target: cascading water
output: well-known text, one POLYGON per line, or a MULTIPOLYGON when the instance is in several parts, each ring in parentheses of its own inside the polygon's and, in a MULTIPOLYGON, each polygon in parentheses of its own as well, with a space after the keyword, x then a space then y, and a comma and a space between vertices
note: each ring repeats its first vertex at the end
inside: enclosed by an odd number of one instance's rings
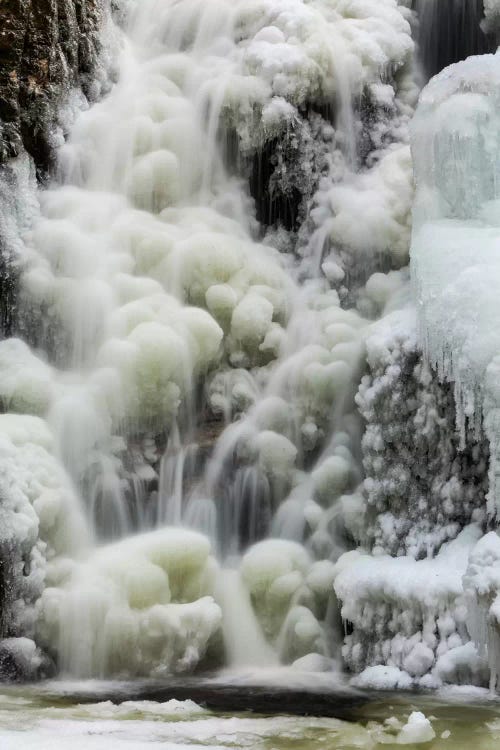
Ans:
MULTIPOLYGON (((244 653, 250 662, 293 661, 312 652, 330 658, 333 616, 332 563, 345 548, 339 497, 346 507, 361 478, 359 463, 360 422, 353 401, 363 357, 363 335, 369 321, 340 304, 344 263, 361 250, 362 238, 350 238, 327 206, 339 184, 366 180, 366 194, 389 202, 398 179, 403 186, 409 157, 398 132, 412 106, 410 27, 394 1, 359 10, 357 20, 321 3, 301 3, 149 0, 129 6, 118 59, 119 78, 106 99, 78 116, 67 142, 59 149, 57 182, 40 194, 41 213, 24 239, 17 329, 32 347, 12 338, 1 345, 3 401, 8 411, 41 415, 10 417, 15 441, 43 450, 35 430, 43 430, 47 460, 61 462, 78 494, 34 503, 49 550, 40 563, 45 588, 36 602, 35 640, 54 656, 62 672, 83 676, 99 674, 152 674, 192 668, 207 660, 221 663, 221 644, 229 660, 241 665, 244 653), (380 142, 370 145, 374 166, 359 177, 358 138, 362 115, 353 104, 363 89, 380 121, 380 142), (78 517, 79 555, 60 556, 53 535, 55 517, 63 529, 69 512, 78 517), (400 70, 391 105, 372 79, 384 58, 400 70), (278 222, 268 231, 256 221, 247 183, 276 203, 266 216, 278 222), (374 24, 383 24, 387 34, 360 67, 355 46, 374 24), (238 617, 245 617, 246 638, 254 647, 236 648, 238 617), (270 160, 258 185, 250 177, 265 154, 270 160), (338 292, 325 280, 321 268, 338 282, 338 292), (276 243, 298 255, 278 253, 276 243)), ((393 221, 405 233, 410 191, 406 186, 393 221)), ((376 216, 372 221, 380 256, 393 252, 376 216)))
MULTIPOLYGON (((38 195, 40 208, 29 229, 17 227, 20 278, 14 337, 0 341, 0 446, 5 459, 1 477, 8 548, 14 550, 9 635, 27 635, 55 661, 60 673, 78 676, 155 676, 213 666, 267 666, 284 662, 303 669, 335 669, 342 655, 354 672, 390 662, 393 681, 441 679, 446 650, 469 648, 460 597, 467 550, 478 540, 480 494, 482 446, 460 461, 446 410, 450 405, 418 358, 408 270, 412 174, 407 132, 418 92, 412 33, 416 17, 406 3, 383 0, 142 0, 124 5, 125 28, 118 29, 117 81, 103 101, 80 113, 59 152, 56 179, 38 195), (422 456, 446 444, 441 475, 413 487, 407 461, 410 416, 423 436, 422 456), (453 567, 452 581, 443 574, 423 604, 408 582, 429 577, 435 552, 438 571, 453 567), (444 511, 434 512, 425 492, 444 499, 444 511), (351 625, 342 645, 340 609, 351 625)), ((431 0, 419 0, 420 52, 429 71, 470 49, 467 35, 455 38, 436 57, 431 29, 446 18, 431 0)), ((466 5, 454 1, 446 16, 461 19, 466 5)))
POLYGON ((482 0, 414 0, 414 6, 417 13, 418 25, 417 43, 426 79, 431 77, 449 65, 474 54, 481 54, 495 50, 494 33, 488 34, 488 27, 484 23, 484 9, 482 0))

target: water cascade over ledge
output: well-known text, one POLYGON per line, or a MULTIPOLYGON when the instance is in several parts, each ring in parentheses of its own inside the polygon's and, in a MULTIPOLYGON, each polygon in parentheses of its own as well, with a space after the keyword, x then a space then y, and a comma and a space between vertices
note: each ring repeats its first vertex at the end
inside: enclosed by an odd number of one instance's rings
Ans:
MULTIPOLYGON (((486 683, 490 645, 478 633, 484 621, 471 623, 462 579, 481 544, 495 503, 488 467, 492 431, 455 417, 470 409, 463 390, 438 381, 424 356, 408 267, 413 183, 408 127, 416 106, 422 65, 429 74, 445 63, 421 42, 431 0, 411 6, 391 0, 142 0, 130 1, 111 25, 116 80, 99 102, 78 112, 67 138, 58 144, 56 173, 48 186, 35 192, 26 156, 11 161, 18 197, 0 191, 0 218, 7 207, 18 282, 9 336, 0 341, 0 496, 3 615, 1 649, 29 675, 54 671, 79 678, 159 676, 208 668, 292 665, 297 670, 359 672, 358 685, 381 687, 436 686, 446 682, 486 683)), ((452 39, 452 58, 488 48, 480 31, 452 39)), ((469 93, 467 126, 488 115, 478 93, 469 93)), ((446 362, 430 343, 424 352, 443 381, 446 362)), ((424 93, 413 131, 426 131, 424 93)), ((493 34, 496 7, 489 3, 483 27, 493 34)), ((454 162, 460 182, 471 164, 467 156, 454 162)), ((417 162, 417 221, 424 201, 417 162)), ((478 30, 483 8, 473 12, 478 30)), ((478 65, 498 65, 492 55, 478 65)), ((427 258, 423 275, 435 268, 427 258)))

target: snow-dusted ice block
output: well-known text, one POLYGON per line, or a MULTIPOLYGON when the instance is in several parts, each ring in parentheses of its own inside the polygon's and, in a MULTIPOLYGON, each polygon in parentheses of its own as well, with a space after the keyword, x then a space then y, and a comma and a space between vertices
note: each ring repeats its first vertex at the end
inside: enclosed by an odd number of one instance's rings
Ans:
POLYGON ((498 375, 500 348, 500 59, 498 54, 470 58, 445 70, 433 79, 422 94, 412 128, 412 146, 415 166, 416 192, 411 258, 412 271, 426 353, 442 379, 454 382, 458 414, 457 420, 465 440, 465 425, 467 421, 478 431, 484 425, 491 449, 489 512, 494 515, 499 507, 495 488, 500 428, 500 395, 498 375))
POLYGON ((444 682, 456 682, 464 678, 466 682, 482 681, 481 664, 469 639, 467 628, 467 611, 462 582, 469 555, 482 533, 478 524, 470 524, 454 540, 444 545, 434 559, 415 560, 411 557, 372 556, 358 550, 344 554, 336 564, 334 587, 337 596, 342 603, 342 618, 353 625, 352 633, 346 636, 342 654, 348 666, 353 672, 363 672, 358 681, 361 686, 402 688, 417 684, 427 687, 434 687, 444 682), (392 668, 388 673, 381 666, 392 668), (378 664, 382 669, 372 671, 378 664))

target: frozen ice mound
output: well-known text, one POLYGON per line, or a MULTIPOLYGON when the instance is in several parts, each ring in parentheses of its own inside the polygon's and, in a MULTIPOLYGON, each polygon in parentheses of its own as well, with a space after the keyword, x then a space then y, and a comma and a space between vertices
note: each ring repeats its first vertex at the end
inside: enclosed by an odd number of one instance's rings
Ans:
POLYGON ((429 742, 436 737, 435 731, 433 729, 430 721, 422 712, 414 711, 410 715, 407 723, 403 726, 396 739, 397 744, 417 744, 429 742))
POLYGON ((193 531, 168 527, 95 549, 85 560, 60 562, 52 566, 50 577, 39 604, 38 638, 42 644, 56 648, 61 672, 82 677, 119 676, 123 677, 154 676, 193 670, 205 656, 221 627, 221 610, 212 597, 217 566, 210 554, 210 544, 205 537, 193 531))
POLYGON ((305 664, 315 663, 321 657, 326 658, 330 656, 329 646, 322 625, 327 618, 327 611, 332 597, 333 565, 329 560, 313 561, 304 546, 285 539, 267 539, 254 545, 243 558, 241 568, 243 580, 250 593, 253 607, 263 631, 269 640, 274 644, 283 662, 290 663, 305 659, 305 664))
POLYGON ((0 420, 0 547, 2 558, 2 580, 5 586, 2 602, 2 615, 9 628, 10 639, 4 640, 0 657, 0 671, 4 676, 17 678, 19 674, 34 677, 39 667, 43 667, 43 661, 32 640, 36 632, 37 604, 53 560, 58 559, 62 565, 71 556, 78 558, 89 543, 89 534, 78 499, 68 476, 53 454, 54 438, 46 422, 38 417, 18 414, 1 414, 0 420))

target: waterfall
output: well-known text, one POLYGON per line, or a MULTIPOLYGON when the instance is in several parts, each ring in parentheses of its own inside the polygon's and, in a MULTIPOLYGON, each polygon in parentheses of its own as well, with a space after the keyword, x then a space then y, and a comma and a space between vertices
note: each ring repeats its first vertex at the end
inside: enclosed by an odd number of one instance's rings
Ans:
POLYGON ((418 31, 417 40, 425 74, 428 79, 452 63, 463 60, 471 55, 494 51, 496 46, 494 38, 485 32, 482 23, 484 16, 483 0, 413 0, 418 19, 418 31))
POLYGON ((228 568, 221 573, 218 584, 217 598, 221 605, 225 641, 230 665, 234 668, 249 667, 261 667, 270 668, 278 663, 277 656, 275 652, 267 642, 261 630, 251 605, 249 593, 242 581, 238 570, 232 570, 228 568))
POLYGON ((0 547, 10 551, 13 574, 7 634, 34 639, 39 661, 52 662, 61 675, 81 677, 152 677, 211 668, 292 665, 298 669, 337 669, 342 657, 354 673, 390 663, 395 682, 434 686, 459 663, 459 655, 442 665, 445 653, 470 648, 461 580, 484 525, 486 450, 477 433, 472 444, 455 438, 452 392, 437 384, 422 358, 408 268, 413 190, 409 126, 418 98, 418 55, 429 76, 451 61, 486 48, 480 3, 417 1, 413 9, 394 0, 130 0, 114 23, 116 80, 100 101, 79 111, 66 139, 59 144, 53 180, 30 197, 30 219, 12 223, 18 291, 8 337, 0 342, 0 450, 5 459, 0 480, 6 532, 0 547))

